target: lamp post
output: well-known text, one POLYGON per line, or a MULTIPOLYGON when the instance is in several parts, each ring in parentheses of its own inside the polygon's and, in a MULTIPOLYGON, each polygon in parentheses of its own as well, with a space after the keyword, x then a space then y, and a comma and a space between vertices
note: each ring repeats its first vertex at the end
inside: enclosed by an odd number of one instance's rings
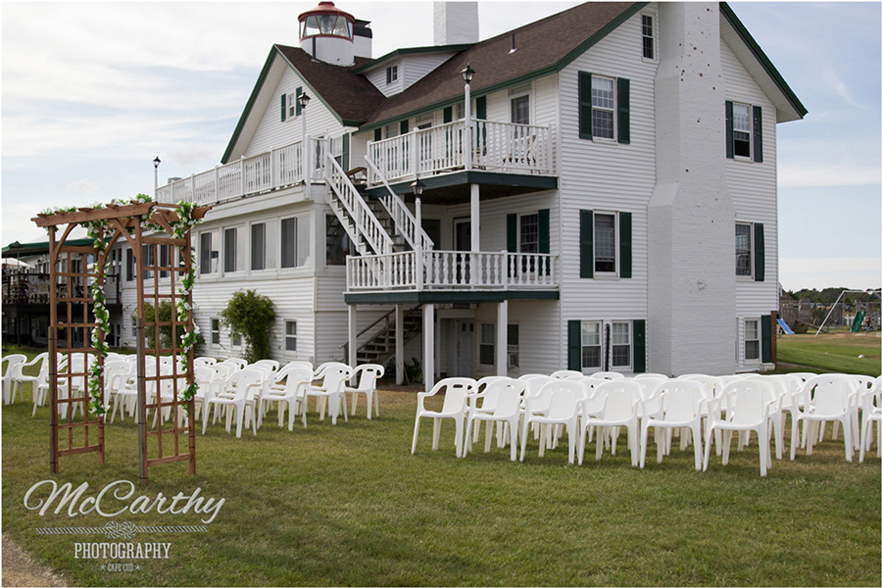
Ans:
POLYGON ((415 198, 415 213, 416 221, 415 238, 421 234, 421 197, 425 189, 425 185, 417 176, 416 181, 411 184, 412 192, 415 198))
POLYGON ((465 163, 465 169, 470 170, 472 166, 471 155, 472 140, 471 107, 470 84, 473 79, 476 72, 467 63, 467 67, 460 72, 465 83, 464 98, 464 109, 466 129, 466 138, 468 147, 465 151, 466 160, 465 163))
POLYGON ((156 198, 158 190, 158 168, 161 162, 160 158, 158 156, 153 160, 154 168, 154 198, 156 198))
MULTIPOLYGON (((465 169, 468 173, 472 168, 472 160, 475 143, 473 137, 473 126, 471 118, 471 102, 470 85, 476 72, 468 65, 460 72, 465 83, 465 110, 467 147, 465 151, 465 169)), ((470 193, 471 242, 471 250, 474 254, 480 251, 480 188, 478 184, 470 183, 470 193)))
POLYGON ((304 91, 297 99, 298 103, 300 107, 300 113, 302 117, 302 139, 305 143, 306 133, 306 126, 305 111, 308 104, 311 99, 304 91))
POLYGON ((305 113, 306 108, 311 98, 304 92, 296 98, 299 105, 302 124, 301 135, 301 143, 302 163, 304 187, 304 197, 309 199, 309 193, 311 180, 310 177, 310 171, 308 151, 308 145, 306 133, 307 129, 305 113))

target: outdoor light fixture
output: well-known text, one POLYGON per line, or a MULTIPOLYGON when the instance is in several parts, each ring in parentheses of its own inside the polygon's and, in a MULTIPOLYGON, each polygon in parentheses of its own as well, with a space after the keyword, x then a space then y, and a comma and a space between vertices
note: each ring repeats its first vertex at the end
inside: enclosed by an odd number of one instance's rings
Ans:
POLYGON ((300 106, 302 110, 306 108, 311 98, 304 92, 297 99, 300 106))
POLYGON ((161 162, 160 158, 158 156, 153 160, 154 168, 154 199, 157 195, 158 189, 158 168, 161 162))
POLYGON ((460 72, 466 84, 470 84, 473 79, 476 72, 470 66, 470 64, 467 64, 467 67, 460 72))
POLYGON ((160 158, 158 156, 153 160, 154 168, 157 169, 161 162, 160 158))
POLYGON ((423 193, 426 185, 417 178, 411 185, 412 192, 415 197, 421 197, 423 193))

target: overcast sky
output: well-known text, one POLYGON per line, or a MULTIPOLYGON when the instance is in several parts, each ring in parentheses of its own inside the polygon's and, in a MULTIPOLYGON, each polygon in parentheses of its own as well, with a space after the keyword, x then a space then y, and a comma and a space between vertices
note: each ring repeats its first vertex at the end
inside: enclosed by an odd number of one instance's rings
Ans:
MULTIPOLYGON (((94 204, 153 191, 153 158, 161 157, 160 185, 170 176, 186 176, 213 168, 219 161, 273 43, 298 45, 297 16, 318 2, 255 3, 2 2, 2 244, 43 240, 46 235, 28 219, 46 207, 94 204)), ((779 280, 785 289, 836 287, 865 288, 882 286, 882 156, 880 3, 796 3, 731 2, 731 6, 808 109, 806 120, 778 125, 779 220, 779 280)), ((336 5, 373 24, 375 58, 401 47, 432 45, 432 2, 371 2, 339 0, 336 5)), ((480 2, 480 33, 482 40, 577 4, 576 2, 480 2)))

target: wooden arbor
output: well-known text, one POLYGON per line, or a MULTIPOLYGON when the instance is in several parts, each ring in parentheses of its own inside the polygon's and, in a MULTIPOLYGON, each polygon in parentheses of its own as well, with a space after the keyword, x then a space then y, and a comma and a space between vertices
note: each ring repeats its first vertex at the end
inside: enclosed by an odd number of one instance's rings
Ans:
MULTIPOLYGON (((162 347, 161 327, 175 335, 182 328, 191 333, 193 327, 191 292, 178 288, 186 276, 191 276, 192 258, 189 225, 182 231, 178 211, 173 207, 152 202, 133 201, 129 204, 113 204, 103 208, 87 208, 39 215, 32 221, 48 230, 50 249, 50 325, 49 329, 50 391, 50 471, 56 475, 61 457, 97 451, 100 464, 104 463, 104 409, 103 354, 105 332, 99 328, 97 306, 103 306, 103 301, 94 299, 93 285, 103 286, 108 253, 121 236, 128 241, 133 257, 132 267, 137 286, 137 308, 134 316, 138 343, 137 364, 137 422, 139 434, 139 467, 141 484, 147 483, 149 466, 188 460, 190 473, 195 475, 195 429, 192 400, 182 401, 179 395, 193 383, 193 351, 190 347, 183 362, 176 361, 182 350, 178 337, 173 335, 169 346, 162 347), (80 224, 89 228, 95 241, 91 246, 65 245, 71 231, 80 224), (169 320, 160 321, 159 311, 162 301, 169 301, 175 310, 184 301, 186 318, 173 311, 169 320), (155 334, 153 347, 145 348, 144 329, 155 334), (144 236, 142 223, 158 229, 159 235, 144 236), (152 409, 155 416, 156 428, 148 431, 148 415, 152 409), (90 372, 100 374, 90 396, 90 372), (170 424, 163 423, 160 413, 170 411, 170 424), (145 290, 145 280, 154 276, 152 289, 145 290), (144 316, 147 302, 153 306, 152 316, 144 316), (56 231, 63 227, 63 234, 57 239, 56 231), (74 255, 83 258, 74 264, 74 255), (162 358, 171 355, 170 363, 162 358), (95 263, 87 263, 91 255, 95 263), (98 406, 94 414, 89 408, 98 406)), ((201 219, 209 208, 190 210, 191 219, 201 219)))

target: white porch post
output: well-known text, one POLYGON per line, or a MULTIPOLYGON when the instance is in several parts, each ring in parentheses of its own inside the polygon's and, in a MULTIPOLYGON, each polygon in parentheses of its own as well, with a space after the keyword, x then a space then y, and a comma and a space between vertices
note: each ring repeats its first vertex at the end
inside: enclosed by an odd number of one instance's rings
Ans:
POLYGON ((348 358, 347 362, 350 367, 356 367, 356 361, 357 316, 356 305, 353 304, 348 306, 348 358))
POLYGON ((434 304, 425 304, 423 307, 423 331, 424 335, 423 356, 423 377, 426 391, 431 390, 435 383, 435 379, 434 375, 435 371, 434 365, 435 349, 434 322, 434 313, 435 309, 434 304))
POLYGON ((470 184, 470 211, 471 233, 471 252, 476 253, 481 252, 480 243, 480 185, 476 184, 470 184))
POLYGON ((395 355, 396 377, 396 384, 401 385, 403 381, 405 371, 404 362, 403 318, 404 316, 403 305, 397 304, 395 307, 395 355))
POLYGON ((498 304, 497 329, 497 376, 507 376, 507 351, 508 343, 507 336, 508 314, 508 301, 504 300, 498 304))

